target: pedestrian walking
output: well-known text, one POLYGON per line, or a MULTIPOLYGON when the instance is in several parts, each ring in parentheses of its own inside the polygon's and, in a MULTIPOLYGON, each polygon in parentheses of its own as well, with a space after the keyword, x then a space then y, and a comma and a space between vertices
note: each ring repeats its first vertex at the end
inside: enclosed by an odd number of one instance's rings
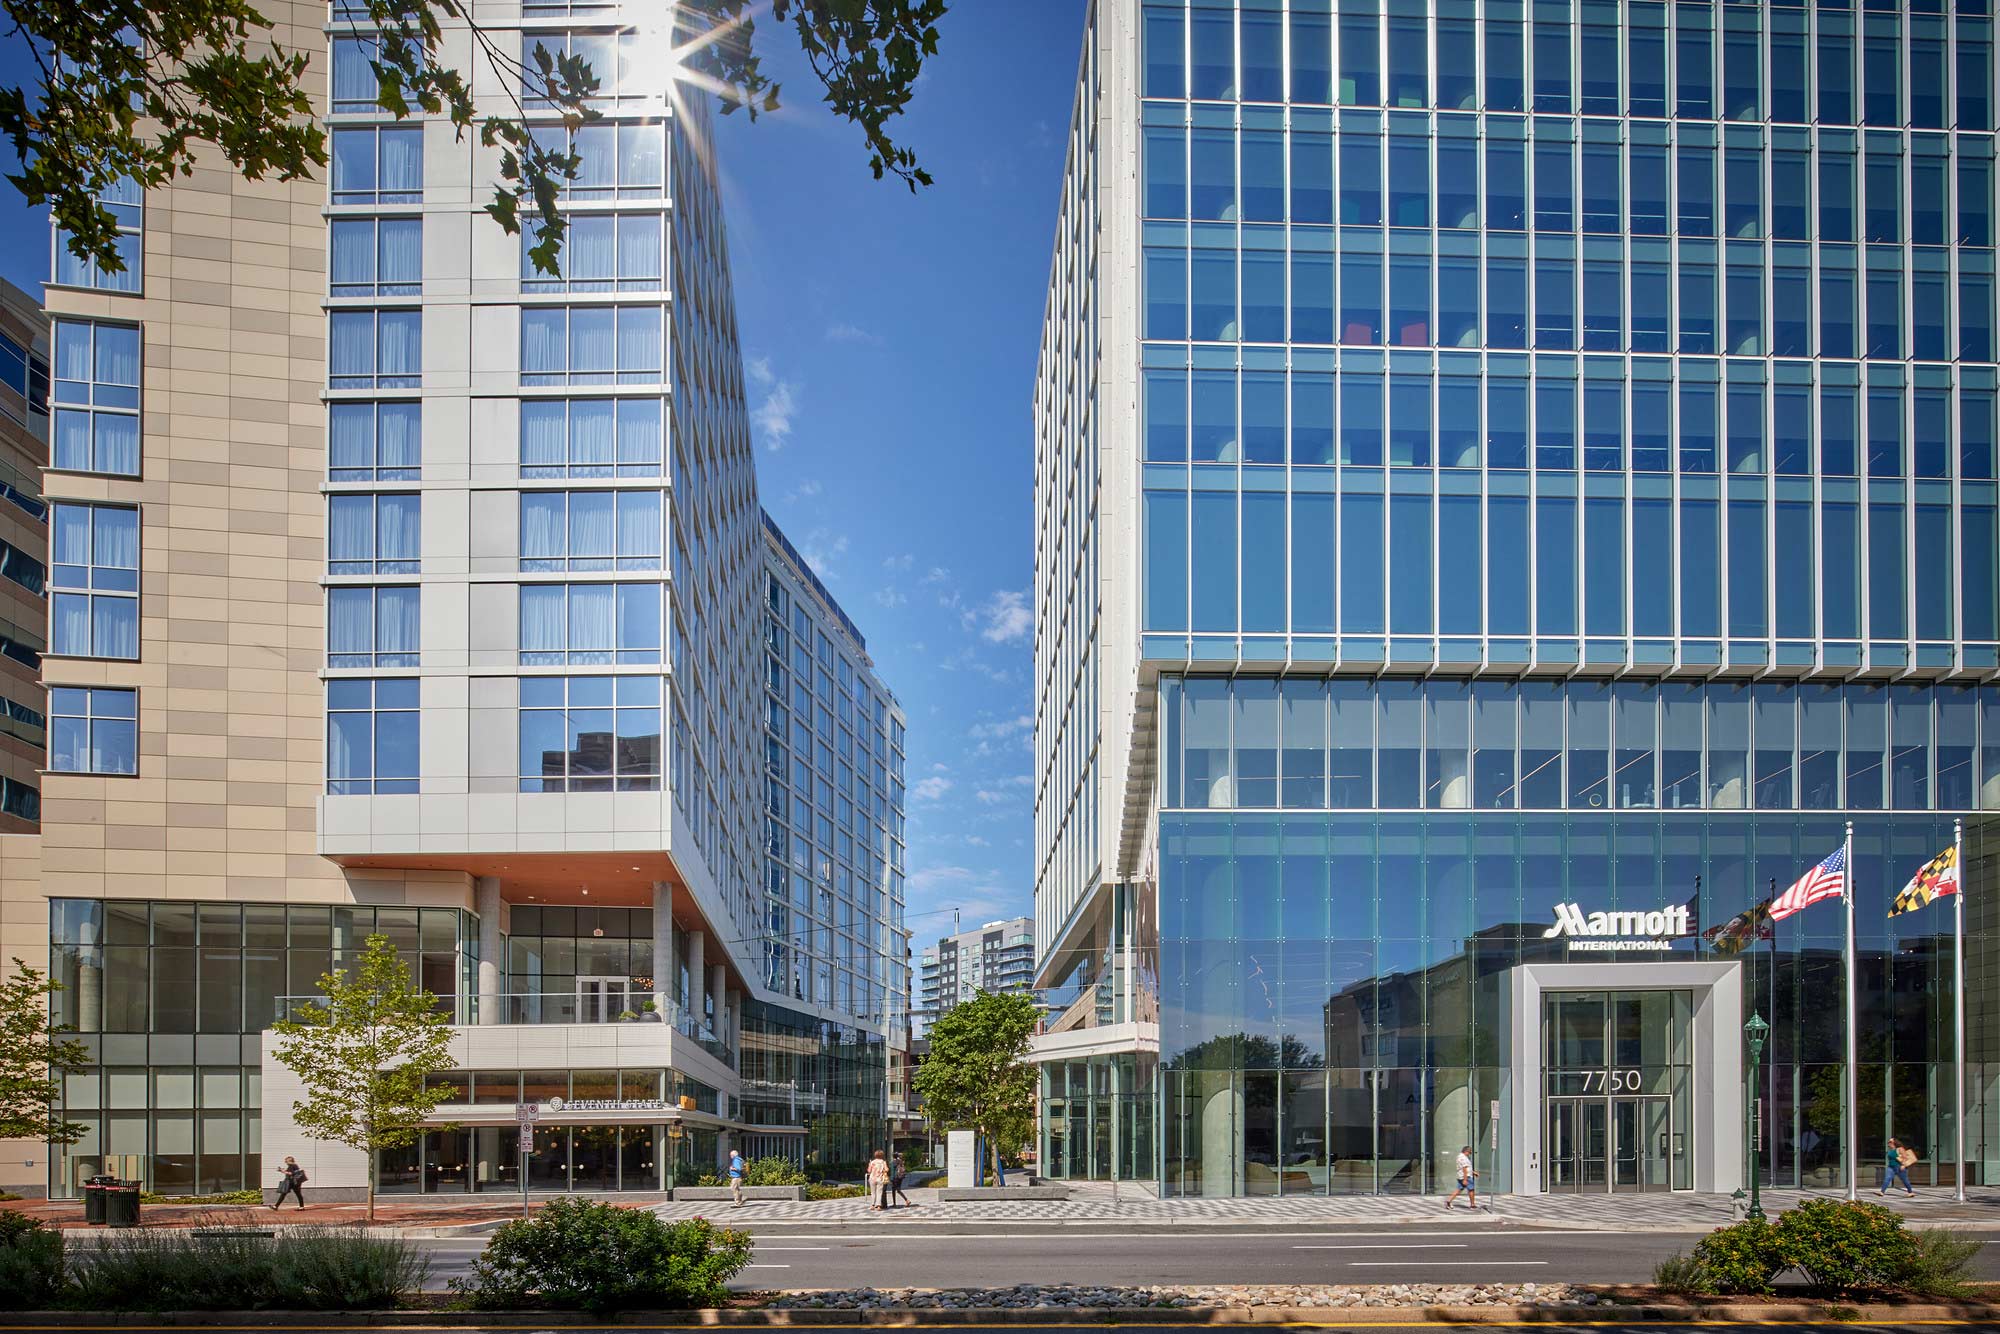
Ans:
POLYGON ((746 1166, 741 1154, 737 1149, 731 1148, 727 1171, 733 1207, 742 1207, 744 1202, 744 1190, 746 1166))
POLYGON ((1891 1184, 1900 1184, 1908 1196, 1914 1197, 1915 1193, 1907 1169, 1918 1161, 1918 1154, 1892 1136, 1888 1141, 1885 1152, 1883 1176, 1877 1194, 1886 1194, 1891 1184))
POLYGON ((914 1207, 908 1196, 904 1192, 903 1185, 907 1170, 904 1156, 899 1152, 894 1156, 890 1177, 890 1189, 892 1201, 900 1201, 903 1206, 914 1207))
POLYGON ((1445 1207, 1450 1210, 1461 1193, 1469 1196, 1469 1209, 1477 1211, 1476 1181, 1479 1175, 1473 1164, 1470 1144, 1462 1147, 1456 1158, 1457 1188, 1448 1199, 1445 1207))
POLYGON ((886 1210, 890 1181, 890 1171, 884 1151, 877 1149, 867 1166, 866 1180, 872 1211, 886 1210))
POLYGON ((275 1210, 282 1206, 282 1202, 288 1192, 295 1196, 298 1208, 302 1210, 305 1206, 302 1189, 309 1177, 304 1169, 299 1166, 294 1157, 287 1155, 281 1170, 281 1182, 276 1200, 271 1207, 275 1210))

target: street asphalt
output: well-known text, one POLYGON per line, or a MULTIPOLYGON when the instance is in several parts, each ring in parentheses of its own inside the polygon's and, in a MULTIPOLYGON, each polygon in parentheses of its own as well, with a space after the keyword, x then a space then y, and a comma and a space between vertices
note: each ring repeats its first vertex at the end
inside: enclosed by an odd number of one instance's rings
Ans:
MULTIPOLYGON (((856 1223, 807 1227, 786 1223, 741 1224, 757 1241, 751 1265, 732 1286, 747 1289, 1006 1287, 1022 1283, 1094 1285, 1339 1283, 1346 1284, 1533 1282, 1625 1283, 1650 1281, 1656 1261, 1692 1246, 1700 1234, 1618 1233, 1498 1225, 1440 1212, 1437 1225, 1285 1227, 1118 1227, 982 1224, 856 1223)), ((417 1241, 433 1255, 432 1285, 441 1289, 452 1275, 463 1274, 485 1243, 481 1237, 417 1241)), ((1989 1242, 1975 1265, 1975 1278, 2000 1280, 2000 1243, 1989 1242)))

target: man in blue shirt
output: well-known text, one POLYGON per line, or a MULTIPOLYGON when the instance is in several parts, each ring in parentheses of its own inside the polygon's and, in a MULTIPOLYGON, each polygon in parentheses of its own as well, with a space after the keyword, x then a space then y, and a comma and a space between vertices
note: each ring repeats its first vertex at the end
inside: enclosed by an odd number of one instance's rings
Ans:
POLYGON ((744 1191, 745 1164, 739 1150, 731 1148, 728 1168, 728 1175, 733 1203, 733 1207, 741 1207, 744 1202, 743 1189, 744 1191))

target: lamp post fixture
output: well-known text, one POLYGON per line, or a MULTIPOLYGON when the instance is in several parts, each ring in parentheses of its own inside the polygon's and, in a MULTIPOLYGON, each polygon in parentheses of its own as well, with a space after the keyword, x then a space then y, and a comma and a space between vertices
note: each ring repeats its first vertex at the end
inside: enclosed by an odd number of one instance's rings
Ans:
POLYGON ((1756 1104, 1757 1074, 1769 1026, 1758 1014, 1754 1013, 1743 1027, 1749 1050, 1749 1061, 1745 1099, 1745 1154, 1749 1169, 1750 1202, 1746 1217, 1762 1221, 1765 1217, 1760 1200, 1761 1162, 1754 1134, 1753 1121, 1756 1104))

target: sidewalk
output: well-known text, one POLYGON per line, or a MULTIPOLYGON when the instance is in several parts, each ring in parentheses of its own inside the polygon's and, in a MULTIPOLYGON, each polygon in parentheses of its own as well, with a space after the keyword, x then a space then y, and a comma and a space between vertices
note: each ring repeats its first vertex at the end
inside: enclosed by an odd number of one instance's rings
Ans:
MULTIPOLYGON (((377 1196, 376 1226, 396 1228, 403 1236, 422 1237, 482 1231, 522 1215, 519 1195, 461 1196, 448 1197, 377 1196)), ((281 1211, 258 1205, 141 1205, 143 1227, 176 1228, 210 1227, 243 1228, 348 1225, 366 1223, 367 1210, 364 1202, 311 1203, 303 1210, 288 1202, 281 1211)), ((31 1199, 0 1203, 0 1209, 18 1212, 62 1228, 85 1228, 81 1202, 31 1199)), ((658 1195, 595 1194, 589 1197, 622 1207, 642 1208, 659 1202, 658 1195)), ((531 1196, 531 1210, 559 1196, 531 1196)))
MULTIPOLYGON (((916 1206, 873 1214, 865 1198, 819 1201, 753 1203, 739 1210, 726 1206, 667 1203, 653 1206, 664 1218, 679 1219, 702 1214, 735 1223, 866 1224, 881 1226, 970 1223, 1114 1224, 1172 1226, 1391 1224, 1519 1225, 1590 1230, 1702 1233, 1736 1220, 1727 1196, 1692 1194, 1483 1196, 1477 1215, 1460 1206, 1448 1214, 1438 1196, 1296 1196, 1280 1198, 1155 1198, 1129 1186, 1116 1192, 1106 1183, 1076 1183, 1068 1200, 945 1202, 924 1198, 933 1192, 912 1191, 916 1206)), ((1914 1224, 2000 1232, 2000 1188, 1972 1188, 1964 1205, 1955 1202, 1949 1189, 1921 1191, 1916 1199, 1880 1196, 1865 1189, 1860 1198, 1901 1211, 1914 1224)), ((1770 1216, 1812 1197, 1844 1198, 1843 1192, 1764 1191, 1763 1207, 1770 1216)))

